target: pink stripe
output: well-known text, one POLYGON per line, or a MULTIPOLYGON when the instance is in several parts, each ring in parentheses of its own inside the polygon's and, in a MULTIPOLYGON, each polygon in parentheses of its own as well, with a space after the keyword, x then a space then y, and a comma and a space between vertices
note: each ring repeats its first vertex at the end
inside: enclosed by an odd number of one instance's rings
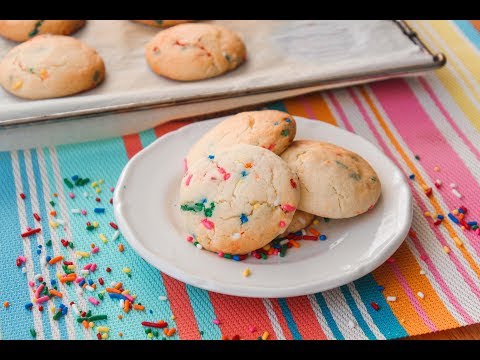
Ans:
MULTIPOLYGON (((456 152, 448 143, 441 133, 436 127, 415 96, 412 90, 404 80, 395 80, 376 83, 370 86, 375 95, 403 140, 413 153, 421 156, 420 164, 432 183, 438 178, 445 184, 435 192, 442 195, 449 209, 458 208, 461 204, 468 208, 469 212, 467 218, 472 219, 480 219, 480 209, 477 205, 477 195, 480 191, 480 186, 470 172, 456 152), (454 195, 448 185, 453 182, 459 185, 458 191, 465 196, 460 200, 454 195), (437 165, 441 167, 442 171, 436 172, 432 169, 437 165)), ((480 256, 480 239, 471 231, 464 231, 477 255, 480 256)))
MULTIPOLYGON (((391 152, 376 129, 371 118, 361 102, 353 90, 349 89, 348 91, 368 125, 370 130, 371 131, 385 153, 399 167, 401 166, 396 158, 391 152)), ((459 313, 463 313, 463 308, 458 303, 458 302, 449 289, 434 264, 430 261, 428 265, 433 276, 451 303, 459 313)), ((477 296, 480 300, 480 293, 475 284, 458 259, 452 251, 449 257, 470 288, 477 296)), ((412 186, 412 193, 415 200, 422 212, 427 211, 426 207, 423 200, 419 194, 417 189, 412 186)), ((443 246, 447 244, 447 242, 444 236, 440 231, 439 228, 428 222, 428 224, 433 232, 435 233, 437 241, 440 242, 443 246)), ((426 253, 419 242, 414 244, 420 254, 426 253)))
POLYGON ((302 104, 308 117, 312 119, 316 119, 315 113, 314 112, 308 101, 304 95, 300 97, 301 101, 302 104))
POLYGON ((412 291, 408 284, 406 280, 401 273, 398 267, 395 263, 391 263, 391 268, 397 279, 400 283, 404 291, 415 309, 417 313, 422 319, 426 326, 432 331, 439 331, 434 324, 429 318, 420 305, 416 296, 412 291))
POLYGON ((437 107, 455 131, 457 134, 468 147, 473 154, 480 160, 480 152, 473 145, 470 141, 459 128, 453 119, 442 104, 428 83, 423 77, 419 77, 418 79, 421 84, 427 92, 437 107))
POLYGON ((353 132, 354 132, 354 130, 351 124, 342 108, 334 95, 331 91, 327 91, 327 95, 332 103, 335 109, 339 115, 342 121, 345 125, 345 127, 348 131, 353 132))

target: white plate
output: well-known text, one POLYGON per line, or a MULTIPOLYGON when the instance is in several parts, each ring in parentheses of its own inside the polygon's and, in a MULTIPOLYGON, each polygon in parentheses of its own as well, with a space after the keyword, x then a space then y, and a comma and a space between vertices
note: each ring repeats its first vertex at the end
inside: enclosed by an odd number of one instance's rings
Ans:
POLYGON ((182 229, 178 199, 179 186, 183 172, 183 160, 189 148, 201 135, 224 119, 222 118, 195 123, 163 136, 132 158, 123 170, 116 187, 113 203, 115 216, 123 235, 140 256, 163 272, 183 282, 212 291, 232 295, 252 297, 286 297, 303 295, 331 289, 359 278, 374 270, 393 254, 407 235, 412 220, 412 196, 404 174, 375 146, 359 136, 336 127, 318 121, 295 117, 297 124, 297 139, 310 139, 327 141, 355 151, 373 165, 382 183, 382 196, 374 209, 362 215, 350 219, 336 220, 320 224, 321 232, 327 235, 327 241, 301 241, 301 248, 291 248, 284 257, 272 256, 265 260, 258 260, 252 257, 240 262, 220 258, 214 253, 197 249, 185 240, 187 235, 182 229), (252 273, 247 279, 241 274, 248 266, 252 273))

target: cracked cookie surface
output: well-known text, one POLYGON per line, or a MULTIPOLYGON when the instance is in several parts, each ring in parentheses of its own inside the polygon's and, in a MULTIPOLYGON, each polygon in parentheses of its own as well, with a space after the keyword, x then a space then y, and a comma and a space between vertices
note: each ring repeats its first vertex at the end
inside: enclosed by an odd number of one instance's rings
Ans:
POLYGON ((293 143, 281 156, 298 176, 300 181, 301 199, 298 208, 303 211, 327 218, 349 218, 365 212, 375 205, 381 193, 381 183, 375 171, 369 163, 356 153, 329 143, 306 140, 298 140, 293 143))
POLYGON ((160 32, 145 46, 145 54, 148 65, 157 74, 174 80, 187 81, 201 80, 217 76, 234 69, 246 60, 246 49, 244 43, 236 33, 225 27, 219 25, 194 23, 176 25, 160 32))
POLYGON ((217 125, 201 137, 191 148, 187 156, 187 164, 193 164, 199 159, 214 156, 217 152, 227 148, 233 145, 241 143, 260 146, 272 151, 278 155, 282 153, 292 142, 296 133, 296 124, 294 118, 287 113, 275 110, 242 112, 228 118, 217 125))
POLYGON ((104 62, 97 52, 79 40, 71 37, 58 35, 39 35, 30 40, 19 45, 10 50, 0 63, 0 83, 5 90, 19 97, 30 99, 40 99, 61 97, 81 92, 95 87, 104 79, 105 73, 104 62))
POLYGON ((217 154, 213 159, 203 158, 196 162, 183 177, 180 189, 180 209, 186 231, 207 250, 232 254, 245 254, 266 245, 289 226, 300 198, 299 186, 293 187, 290 180, 298 184, 298 179, 283 160, 269 150, 254 145, 239 144, 217 154))
POLYGON ((0 35, 10 40, 21 42, 26 41, 37 35, 46 34, 65 35, 69 35, 75 32, 84 26, 86 22, 85 20, 0 20, 0 35))

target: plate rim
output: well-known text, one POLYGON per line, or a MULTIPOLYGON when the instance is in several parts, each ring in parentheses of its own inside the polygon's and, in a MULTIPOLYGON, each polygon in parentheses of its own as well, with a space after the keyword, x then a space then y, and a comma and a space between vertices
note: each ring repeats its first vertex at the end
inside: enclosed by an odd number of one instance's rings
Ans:
MULTIPOLYGON (((403 224, 399 224, 399 232, 391 239, 387 245, 367 262, 360 263, 354 270, 343 273, 343 275, 321 283, 310 282, 287 287, 263 287, 252 287, 247 284, 240 286, 222 282, 217 286, 218 280, 206 279, 179 269, 173 264, 158 257, 145 247, 142 242, 136 239, 122 211, 120 189, 127 176, 129 176, 130 170, 143 156, 164 141, 202 123, 217 121, 228 117, 226 116, 192 123, 170 132, 157 139, 133 156, 124 167, 118 179, 113 196, 113 205, 114 215, 123 237, 144 260, 162 272, 184 283, 206 290, 228 295, 244 297, 263 298, 274 298, 299 296, 312 294, 336 288, 356 280, 368 274, 377 268, 393 255, 406 238, 413 218, 413 200, 411 190, 404 175, 400 177, 401 184, 407 191, 406 207, 407 213, 403 224)), ((332 125, 304 117, 292 115, 296 121, 302 121, 315 122, 324 126, 331 127, 359 138, 363 141, 373 146, 387 162, 403 175, 397 165, 389 158, 374 144, 360 135, 332 125)))

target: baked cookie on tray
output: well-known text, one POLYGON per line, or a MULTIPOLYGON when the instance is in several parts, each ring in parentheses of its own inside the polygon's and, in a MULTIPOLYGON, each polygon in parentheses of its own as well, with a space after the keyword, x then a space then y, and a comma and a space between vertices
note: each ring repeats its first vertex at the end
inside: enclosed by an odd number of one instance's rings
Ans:
POLYGON ((165 28, 173 26, 180 24, 195 21, 193 20, 132 20, 132 21, 140 23, 151 26, 165 28))
POLYGON ((275 110, 263 110, 261 111, 252 111, 239 113, 228 118, 214 127, 200 138, 191 148, 187 156, 187 164, 192 164, 199 159, 214 155, 218 152, 233 145, 241 143, 260 146, 272 151, 278 155, 282 153, 292 142, 296 134, 296 123, 292 116, 287 113, 275 110))
POLYGON ((281 158, 269 150, 256 146, 244 144, 238 144, 210 158, 202 158, 189 169, 182 179, 180 191, 180 209, 185 229, 190 236, 207 250, 232 254, 245 254, 266 245, 289 226, 300 199, 299 187, 292 186, 292 182, 299 182, 295 175, 281 158))
POLYGON ((0 20, 0 35, 8 39, 18 42, 26 41, 37 35, 46 34, 65 35, 69 35, 75 32, 84 26, 86 22, 85 20, 0 20))
POLYGON ((300 183, 301 198, 298 208, 303 211, 320 216, 330 218, 349 218, 365 212, 375 205, 381 194, 381 183, 375 171, 369 163, 356 153, 329 143, 306 140, 299 140, 294 142, 280 155, 298 176, 300 183))
POLYGON ((198 23, 189 23, 175 26, 160 32, 146 45, 145 52, 147 62, 151 69, 157 74, 174 80, 187 81, 201 80, 221 75, 236 68, 246 60, 246 48, 240 37, 233 31, 225 27, 218 25, 198 23))
POLYGON ((57 35, 39 35, 30 40, 12 48, 0 62, 0 83, 5 90, 19 97, 29 99, 40 99, 61 97, 74 94, 94 88, 104 79, 105 73, 104 62, 98 53, 81 41, 72 37, 57 35))

